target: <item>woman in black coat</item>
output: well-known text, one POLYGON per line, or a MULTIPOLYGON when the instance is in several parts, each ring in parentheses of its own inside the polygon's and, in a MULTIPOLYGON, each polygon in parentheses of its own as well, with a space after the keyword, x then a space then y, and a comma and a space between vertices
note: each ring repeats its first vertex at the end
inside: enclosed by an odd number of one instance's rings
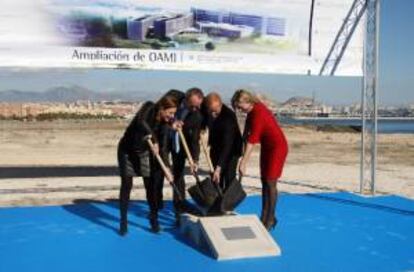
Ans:
POLYGON ((152 232, 159 232, 158 211, 162 205, 162 194, 164 174, 159 164, 152 154, 147 141, 150 138, 155 146, 155 150, 160 154, 164 161, 169 167, 168 156, 168 126, 173 119, 177 109, 178 101, 172 96, 165 95, 156 103, 150 102, 146 102, 138 112, 129 125, 119 143, 118 148, 118 158, 119 170, 121 178, 120 199, 120 234, 124 236, 127 232, 127 212, 134 176, 142 176, 146 192, 146 196, 150 210, 150 223, 152 232))

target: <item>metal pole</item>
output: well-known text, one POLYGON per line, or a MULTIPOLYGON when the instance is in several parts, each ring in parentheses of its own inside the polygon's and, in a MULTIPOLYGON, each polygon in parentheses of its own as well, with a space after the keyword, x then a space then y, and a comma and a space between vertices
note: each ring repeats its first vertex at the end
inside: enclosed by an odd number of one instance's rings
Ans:
MULTIPOLYGON (((360 193, 362 194, 364 189, 365 173, 365 163, 364 165, 366 153, 365 152, 365 132, 366 124, 365 111, 366 107, 365 96, 365 76, 364 74, 362 81, 361 96, 361 118, 362 123, 361 136, 360 165, 360 193)), ((364 73, 365 75, 365 60, 364 62, 364 73)), ((366 49, 364 44, 364 53, 366 49)), ((364 55, 365 57, 365 52, 364 55)))
POLYGON ((375 192, 377 160, 377 104, 378 106, 377 98, 379 67, 378 63, 379 57, 379 14, 380 0, 367 0, 366 27, 364 50, 364 66, 363 89, 361 105, 362 123, 361 154, 360 192, 364 193, 368 192, 373 195, 375 192))
POLYGON ((349 43, 356 28, 359 23, 365 12, 368 0, 354 0, 350 9, 340 28, 330 49, 327 56, 324 61, 319 73, 319 75, 334 75, 337 68, 344 54, 349 43))
POLYGON ((313 24, 314 10, 314 6, 315 0, 311 0, 310 14, 309 25, 308 43, 308 56, 312 56, 312 38, 313 24))
POLYGON ((373 98, 374 102, 374 111, 375 117, 374 115, 373 141, 373 156, 372 175, 371 194, 375 194, 376 190, 377 170, 377 147, 378 125, 378 102, 379 80, 379 59, 380 37, 380 0, 377 0, 375 4, 375 24, 376 28, 375 39, 375 58, 376 62, 375 69, 375 86, 373 98))

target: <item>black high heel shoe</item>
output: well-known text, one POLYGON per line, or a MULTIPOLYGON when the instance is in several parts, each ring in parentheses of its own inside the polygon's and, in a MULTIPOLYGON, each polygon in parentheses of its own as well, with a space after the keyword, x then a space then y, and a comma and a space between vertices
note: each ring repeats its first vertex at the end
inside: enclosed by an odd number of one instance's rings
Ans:
POLYGON ((275 218, 272 218, 274 219, 268 221, 265 225, 266 229, 269 231, 274 230, 274 229, 276 226, 278 222, 279 221, 275 218))
POLYGON ((121 221, 120 224, 119 234, 122 236, 125 236, 128 232, 127 222, 125 221, 121 221))
POLYGON ((151 218, 150 221, 151 228, 151 232, 155 233, 159 233, 161 229, 160 230, 160 226, 157 218, 151 218))
POLYGON ((180 227, 181 225, 181 215, 180 213, 176 213, 175 216, 175 227, 180 227))
POLYGON ((263 225, 264 227, 265 225, 265 229, 267 224, 267 223, 264 217, 260 217, 260 220, 263 225))

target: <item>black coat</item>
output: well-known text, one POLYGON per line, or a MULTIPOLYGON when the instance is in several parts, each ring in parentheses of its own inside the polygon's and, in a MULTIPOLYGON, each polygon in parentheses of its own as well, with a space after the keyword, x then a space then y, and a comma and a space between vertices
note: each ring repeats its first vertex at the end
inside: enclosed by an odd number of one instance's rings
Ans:
POLYGON ((238 125, 237 118, 234 112, 225 105, 223 103, 222 109, 219 115, 216 119, 209 117, 208 123, 209 135, 210 155, 214 166, 219 166, 224 169, 226 168, 232 158, 236 157, 240 157, 242 153, 242 136, 238 125))
POLYGON ((169 145, 168 136, 168 126, 156 120, 156 115, 158 111, 157 105, 150 101, 145 103, 137 113, 127 128, 119 143, 119 147, 122 151, 130 154, 147 152, 150 151, 145 137, 152 134, 153 142, 159 143, 160 150, 160 154, 166 164, 169 165, 168 154, 169 145))

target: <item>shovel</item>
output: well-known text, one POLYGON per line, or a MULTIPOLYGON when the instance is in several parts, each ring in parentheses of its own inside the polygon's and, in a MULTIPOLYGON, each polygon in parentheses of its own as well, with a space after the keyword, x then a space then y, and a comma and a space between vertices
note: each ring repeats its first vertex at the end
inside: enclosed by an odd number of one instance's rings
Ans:
MULTIPOLYGON (((214 167, 208 152, 206 143, 205 142, 201 137, 200 141, 203 151, 204 154, 209 168, 210 176, 212 176, 214 172, 214 167)), ((221 198, 223 193, 219 185, 213 182, 217 191, 218 194, 221 198)))
MULTIPOLYGON (((194 176, 196 180, 196 184, 190 187, 188 191, 193 200, 201 207, 206 208, 204 209, 209 210, 216 200, 218 196, 217 191, 214 187, 213 183, 210 178, 205 178, 202 182, 197 174, 198 173, 193 172, 193 176, 194 176)), ((184 135, 181 129, 179 129, 178 132, 188 160, 191 167, 195 166, 194 165, 194 161, 191 154, 189 149, 184 135)))
POLYGON ((172 187, 174 191, 177 195, 179 199, 179 200, 183 200, 183 197, 173 181, 173 177, 171 173, 167 167, 166 166, 161 157, 155 150, 154 144, 153 144, 151 135, 147 136, 146 135, 146 140, 153 154, 156 158, 161 167, 164 174, 169 183, 172 187))
MULTIPOLYGON (((238 181, 236 177, 231 183, 229 187, 223 192, 222 191, 219 185, 215 183, 219 196, 217 199, 210 212, 213 213, 224 213, 228 211, 232 211, 243 201, 246 196, 246 194, 241 184, 242 176, 240 176, 238 181)), ((202 147, 210 169, 210 172, 213 173, 214 169, 211 159, 208 153, 206 145, 204 141, 202 141, 202 147)))

